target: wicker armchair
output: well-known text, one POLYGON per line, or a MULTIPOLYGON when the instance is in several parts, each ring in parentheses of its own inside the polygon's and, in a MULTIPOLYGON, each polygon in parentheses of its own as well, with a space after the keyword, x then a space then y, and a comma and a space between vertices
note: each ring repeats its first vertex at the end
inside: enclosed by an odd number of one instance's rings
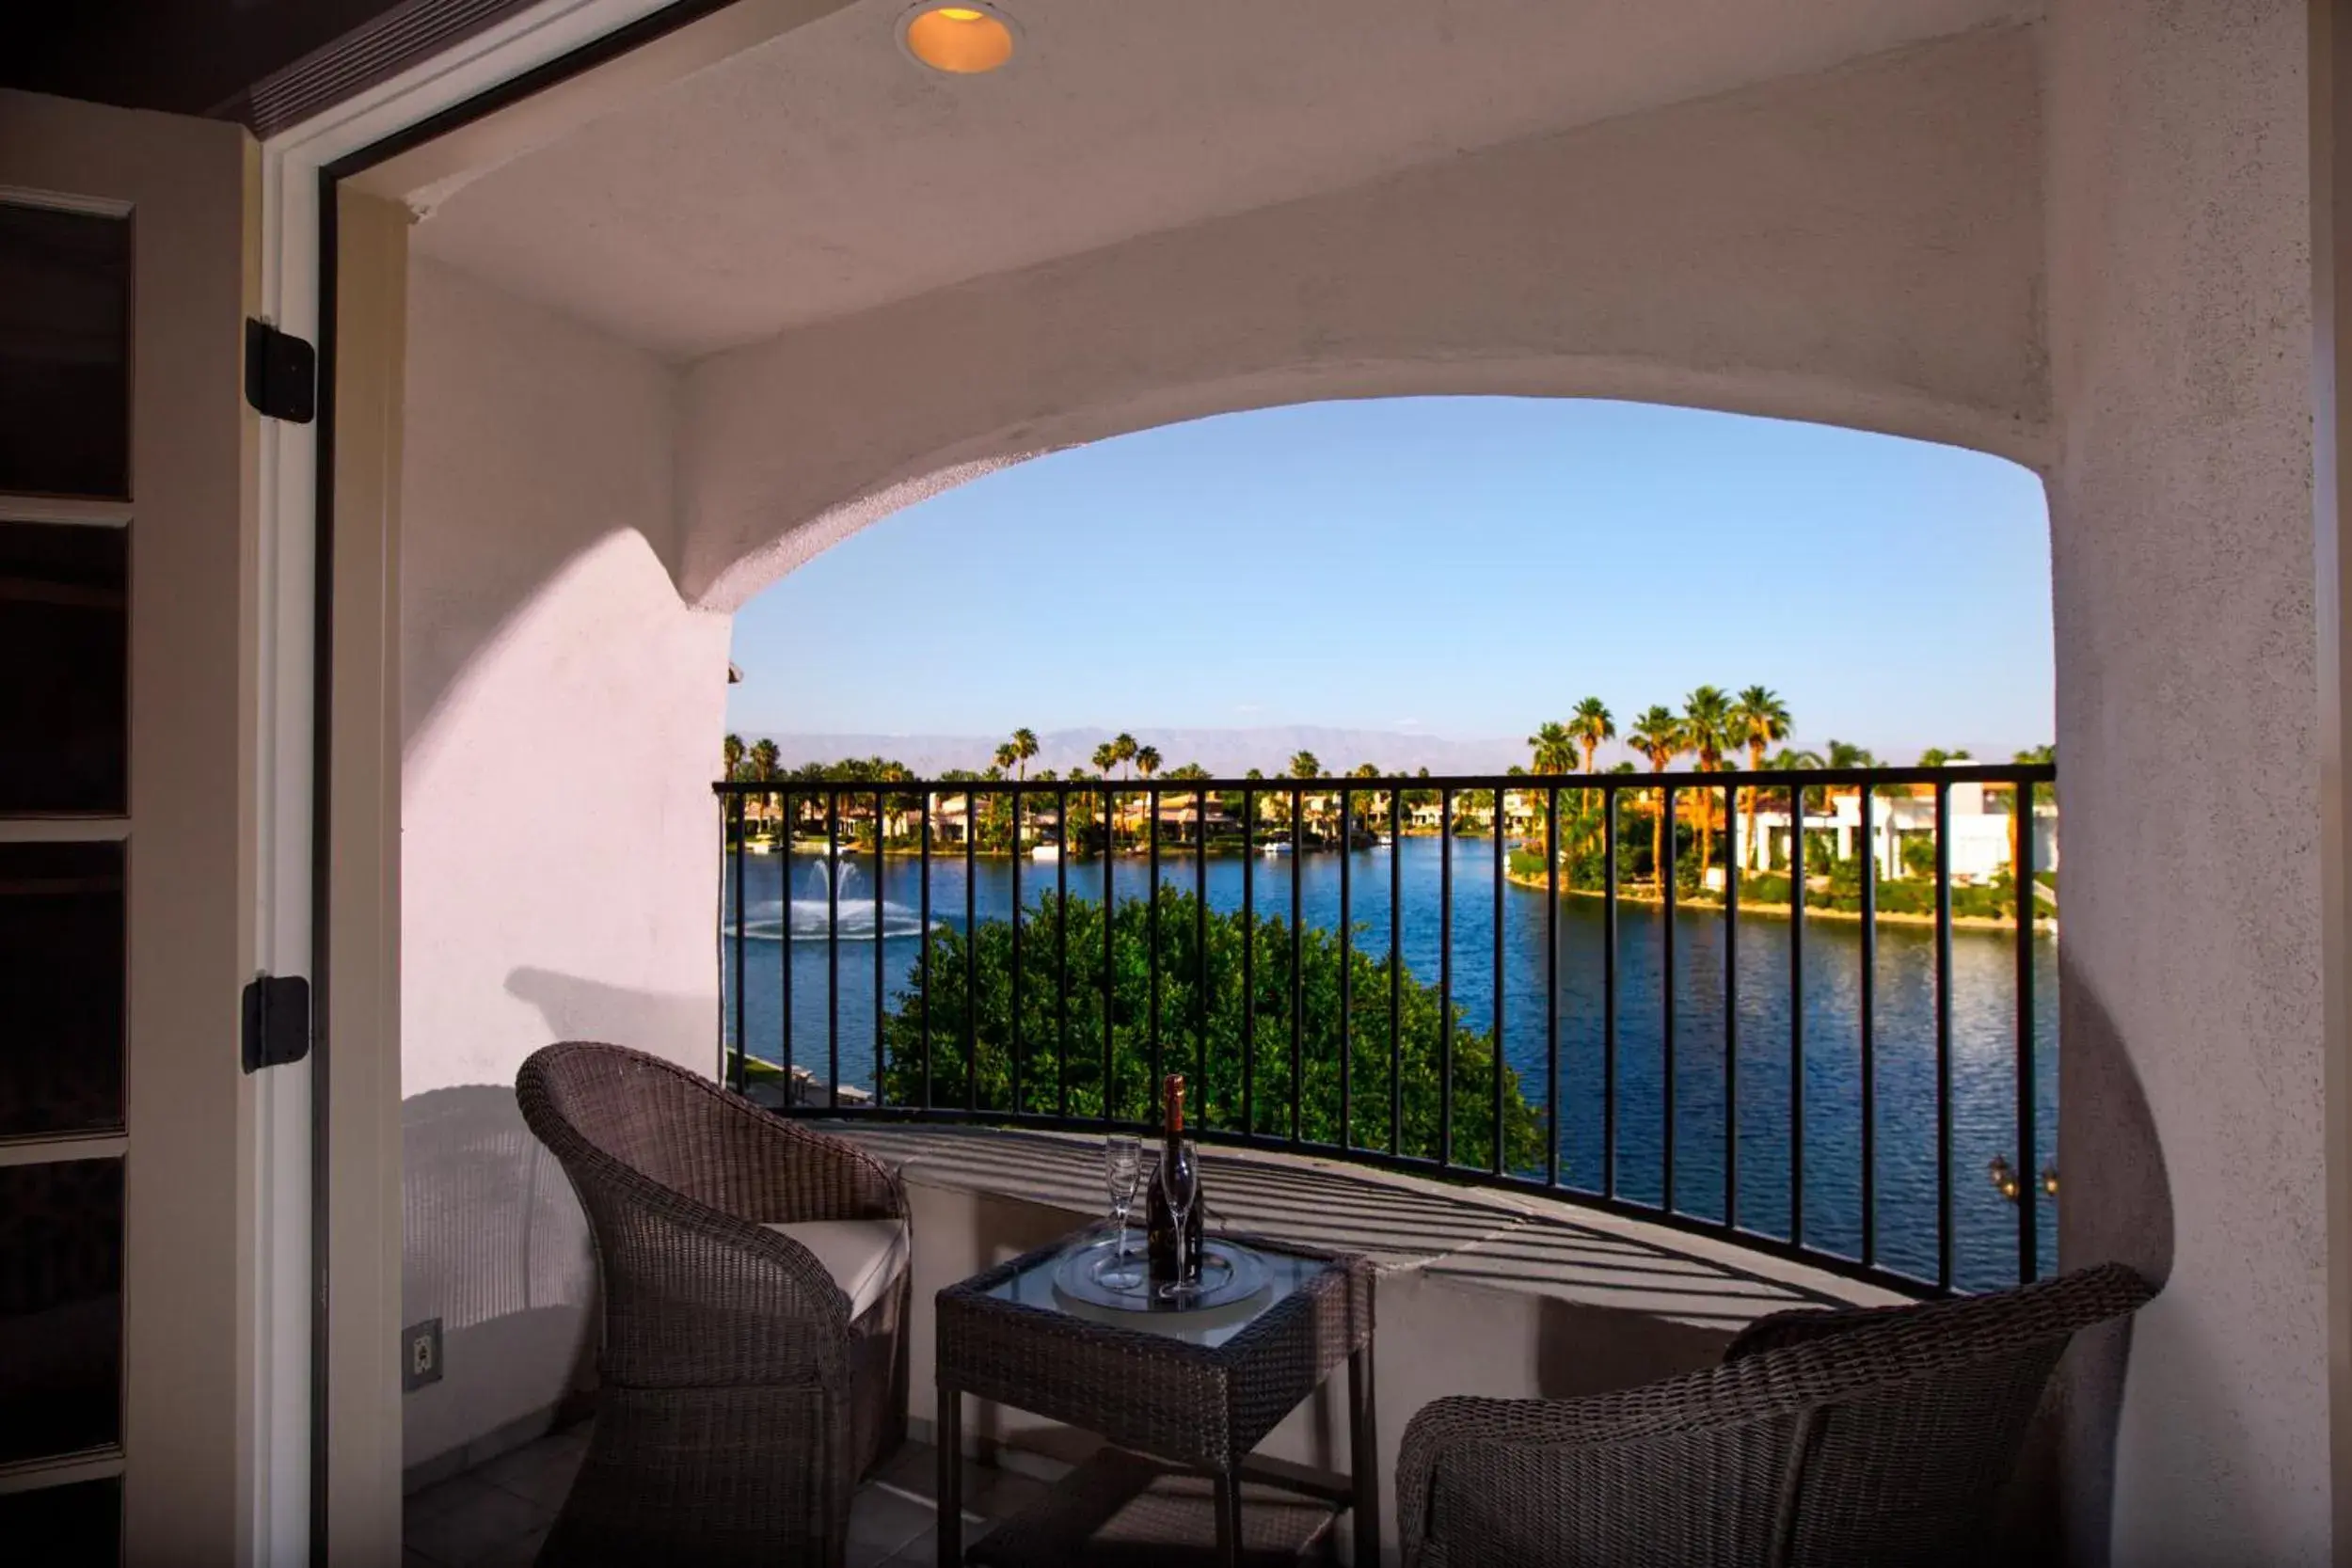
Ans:
POLYGON ((814 1221, 906 1220, 906 1194, 895 1174, 852 1146, 778 1118, 688 1070, 637 1052, 597 1043, 558 1043, 524 1062, 516 1085, 524 1119, 564 1165, 586 1212, 602 1278, 598 1411, 585 1463, 538 1560, 549 1564, 843 1562, 851 1497, 860 1476, 904 1439, 911 1273, 900 1247, 888 1274, 878 1264, 861 1293, 874 1297, 861 1312, 811 1249, 772 1227, 814 1221))
POLYGON ((1993 1512, 2051 1371, 2074 1331, 2133 1311, 2152 1293, 2137 1275, 2113 1263, 1990 1296, 1885 1309, 1788 1312, 1760 1321, 1737 1338, 1720 1367, 1642 1387, 1568 1401, 1438 1400, 1412 1418, 1399 1452, 1398 1506, 1406 1568, 1504 1568, 1508 1565, 1788 1565, 1933 1564, 1984 1561, 1993 1512))

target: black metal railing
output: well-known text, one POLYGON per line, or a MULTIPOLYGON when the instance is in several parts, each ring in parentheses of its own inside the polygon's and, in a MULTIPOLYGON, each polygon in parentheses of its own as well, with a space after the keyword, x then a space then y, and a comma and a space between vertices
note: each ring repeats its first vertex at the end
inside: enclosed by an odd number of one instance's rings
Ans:
POLYGON ((2037 874, 2038 838, 2056 839, 2051 766, 2007 765, 1851 770, 1291 780, 788 780, 721 782, 721 1072, 735 1086, 789 1114, 974 1121, 1069 1130, 1150 1127, 1163 1071, 1193 1074, 1198 1135, 1556 1195, 1710 1234, 1923 1295, 1991 1288, 2050 1271, 2055 1200, 2055 879, 2037 874))

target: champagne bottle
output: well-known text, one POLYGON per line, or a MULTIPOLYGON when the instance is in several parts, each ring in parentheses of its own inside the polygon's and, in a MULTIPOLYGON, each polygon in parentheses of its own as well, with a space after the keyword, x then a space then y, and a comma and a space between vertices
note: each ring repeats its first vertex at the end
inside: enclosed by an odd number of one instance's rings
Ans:
MULTIPOLYGON (((1152 1173, 1147 1203, 1148 1228, 1147 1254, 1149 1276, 1154 1285, 1176 1281, 1180 1256, 1184 1259, 1184 1278, 1198 1281, 1204 1202, 1197 1195, 1187 1217, 1181 1255, 1171 1210, 1156 1170, 1152 1173)), ((1165 1079, 1162 1163, 1168 1165, 1189 1165, 1195 1156, 1184 1144, 1184 1080, 1182 1074, 1170 1074, 1165 1079)), ((1198 1192, 1198 1170, 1192 1172, 1198 1192)))

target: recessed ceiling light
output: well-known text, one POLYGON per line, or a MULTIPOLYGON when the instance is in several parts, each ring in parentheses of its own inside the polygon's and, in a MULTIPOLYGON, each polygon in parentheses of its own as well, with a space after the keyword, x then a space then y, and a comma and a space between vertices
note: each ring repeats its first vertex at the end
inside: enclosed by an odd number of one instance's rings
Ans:
POLYGON ((912 58, 931 69, 953 74, 977 74, 993 71, 1005 65, 1014 51, 1015 34, 1011 20, 993 4, 971 5, 918 5, 902 15, 898 28, 899 44, 912 58))

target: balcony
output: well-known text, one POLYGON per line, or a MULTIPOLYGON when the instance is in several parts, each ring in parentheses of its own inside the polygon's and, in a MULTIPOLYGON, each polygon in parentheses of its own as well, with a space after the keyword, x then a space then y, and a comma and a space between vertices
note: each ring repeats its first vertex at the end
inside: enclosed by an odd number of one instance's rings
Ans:
POLYGON ((1201 1139, 1565 1203, 1916 1296, 1999 1288, 2056 1268, 2056 894, 2037 869, 2056 857, 2054 810, 2019 834, 2001 804, 2054 786, 2053 768, 2022 766, 1416 780, 722 782, 720 1074, 788 1115, 1065 1132, 1150 1131, 1163 1073, 1186 1073, 1201 1139), (1789 835, 1791 798, 1802 801, 1806 832, 1789 835), (2013 888, 2039 888, 2021 923, 2013 888))

